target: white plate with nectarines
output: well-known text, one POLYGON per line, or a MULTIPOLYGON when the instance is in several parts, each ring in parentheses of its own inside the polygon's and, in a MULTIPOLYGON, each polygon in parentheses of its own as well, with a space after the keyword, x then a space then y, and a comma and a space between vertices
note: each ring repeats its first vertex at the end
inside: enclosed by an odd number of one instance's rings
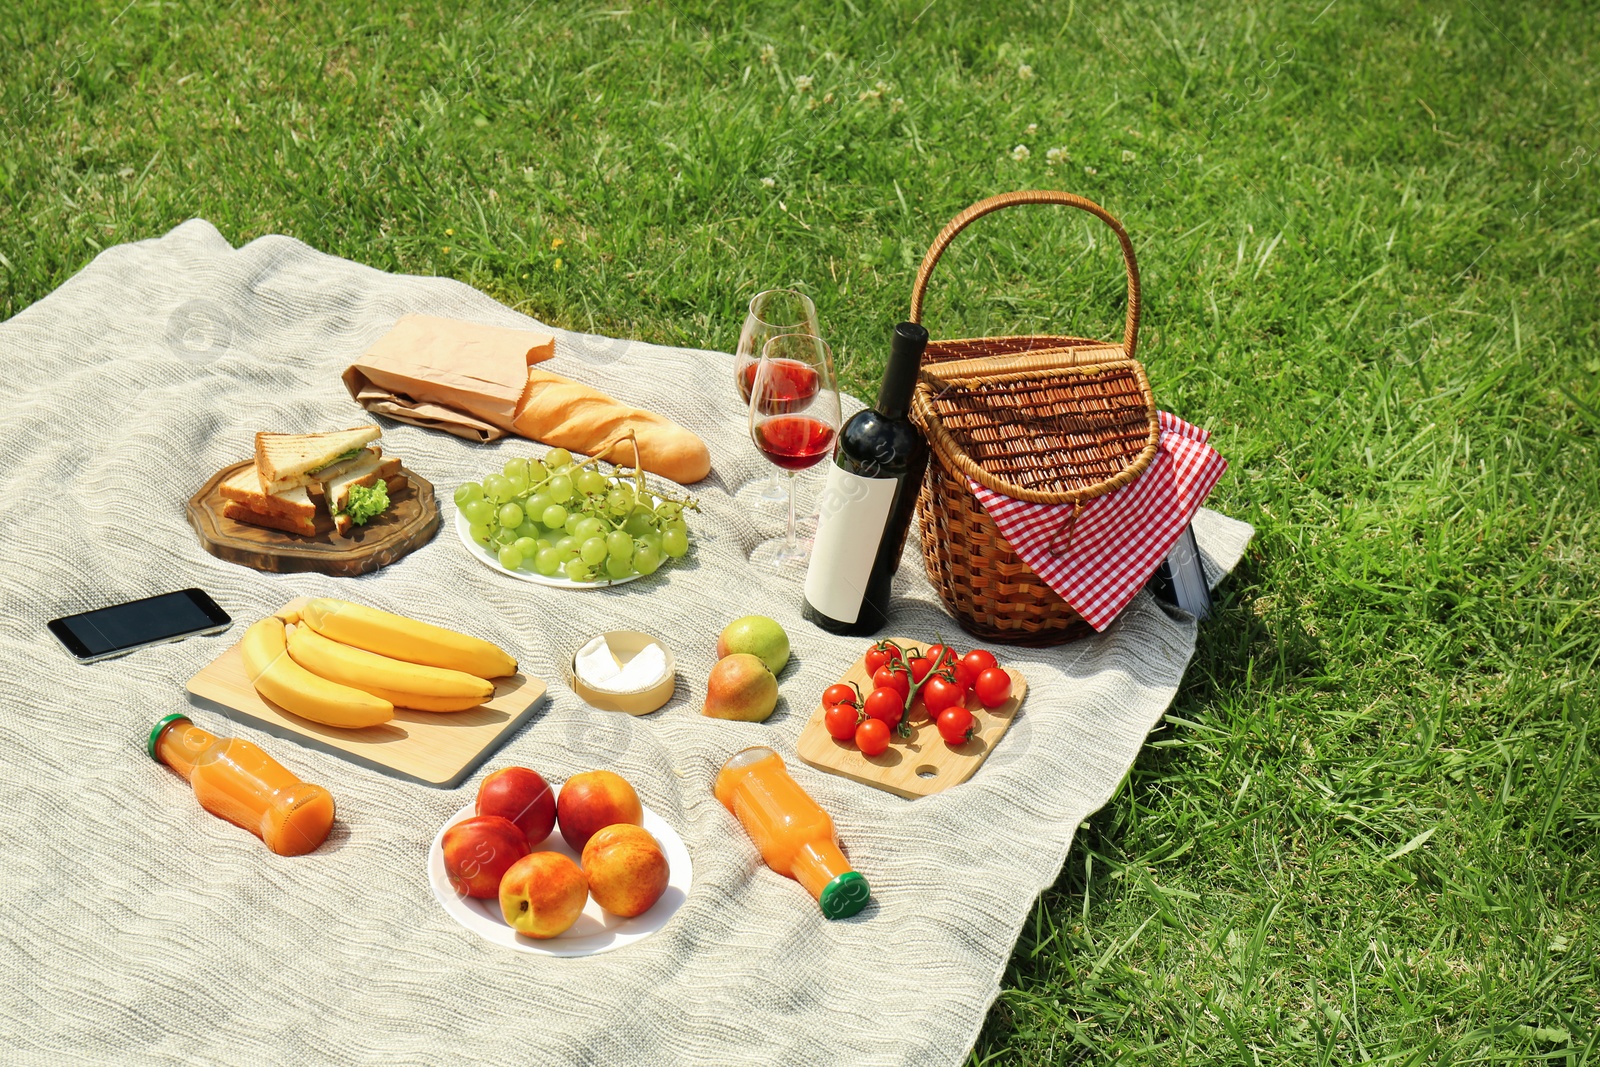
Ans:
POLYGON ((594 771, 572 777, 558 796, 535 771, 513 766, 487 776, 476 799, 456 813, 437 833, 429 851, 428 878, 441 907, 459 924, 499 946, 532 953, 568 957, 597 954, 642 940, 663 927, 686 899, 692 880, 692 864, 684 841, 663 818, 641 804, 629 783, 611 771, 594 771))

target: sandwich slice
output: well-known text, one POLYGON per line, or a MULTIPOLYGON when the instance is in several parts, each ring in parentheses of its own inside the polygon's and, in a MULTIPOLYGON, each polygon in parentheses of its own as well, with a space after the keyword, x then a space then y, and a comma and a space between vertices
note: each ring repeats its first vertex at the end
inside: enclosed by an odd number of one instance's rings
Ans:
POLYGON ((303 520, 276 513, 266 513, 256 511, 243 504, 229 500, 224 503, 222 515, 232 520, 257 526, 274 529, 305 536, 313 536, 318 532, 314 518, 303 520))
POLYGON ((389 480, 398 476, 400 462, 398 458, 383 458, 369 452, 340 467, 333 478, 321 482, 322 494, 327 509, 340 533, 347 535, 354 526, 363 525, 389 507, 389 480))
POLYGON ((218 489, 225 502, 224 515, 235 520, 306 535, 315 535, 316 506, 303 485, 277 493, 268 492, 254 466, 248 464, 223 481, 218 489))
POLYGON ((356 451, 354 455, 346 454, 347 458, 343 458, 332 465, 316 472, 315 479, 304 487, 314 500, 319 501, 324 497, 326 485, 338 481, 352 471, 364 471, 373 460, 382 458, 383 452, 381 445, 374 444, 356 451))
POLYGON ((363 449, 382 434, 381 427, 371 425, 344 430, 309 434, 256 433, 256 467, 264 489, 269 493, 279 493, 323 480, 323 473, 334 466, 359 457, 363 449))

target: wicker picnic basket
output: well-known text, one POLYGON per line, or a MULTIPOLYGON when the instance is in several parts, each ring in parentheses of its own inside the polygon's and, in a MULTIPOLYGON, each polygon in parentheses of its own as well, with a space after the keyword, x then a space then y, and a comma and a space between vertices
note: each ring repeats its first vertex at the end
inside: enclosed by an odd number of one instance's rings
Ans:
POLYGON ((1053 538, 1050 551, 1067 552, 1082 505, 1135 480, 1156 456, 1159 418, 1144 369, 1134 358, 1139 320, 1139 279, 1133 247, 1122 225, 1099 205, 1071 193, 1024 190, 988 198, 962 211, 940 233, 927 252, 914 283, 909 318, 920 323, 928 278, 951 241, 976 218, 1022 203, 1067 205, 1096 215, 1117 234, 1126 264, 1128 293, 1125 336, 1121 344, 1067 336, 1037 335, 930 341, 913 403, 913 418, 929 439, 931 457, 917 507, 927 573, 950 611, 967 631, 991 641, 1038 645, 1055 644, 1091 633, 1087 623, 1016 555, 970 487, 968 480, 1026 503, 1073 504, 1053 538))

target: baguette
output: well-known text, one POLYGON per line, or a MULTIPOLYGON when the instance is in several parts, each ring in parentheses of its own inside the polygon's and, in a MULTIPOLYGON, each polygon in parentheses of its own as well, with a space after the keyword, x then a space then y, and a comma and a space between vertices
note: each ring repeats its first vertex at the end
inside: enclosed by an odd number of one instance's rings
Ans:
POLYGON ((705 443, 696 435, 657 413, 630 407, 590 387, 537 368, 529 368, 527 386, 512 424, 513 431, 551 446, 591 455, 614 437, 632 428, 638 443, 638 457, 626 443, 606 456, 609 461, 622 465, 636 466, 681 484, 696 482, 710 474, 710 457, 705 443))

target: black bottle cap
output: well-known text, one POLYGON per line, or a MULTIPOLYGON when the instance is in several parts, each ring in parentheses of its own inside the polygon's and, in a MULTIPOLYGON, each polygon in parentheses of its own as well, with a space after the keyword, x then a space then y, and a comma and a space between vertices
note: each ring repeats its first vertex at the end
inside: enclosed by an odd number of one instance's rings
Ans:
POLYGON ((895 327, 891 342, 891 350, 876 406, 878 412, 891 419, 902 419, 908 414, 920 367, 921 358, 929 339, 927 330, 918 323, 902 322, 895 327))

